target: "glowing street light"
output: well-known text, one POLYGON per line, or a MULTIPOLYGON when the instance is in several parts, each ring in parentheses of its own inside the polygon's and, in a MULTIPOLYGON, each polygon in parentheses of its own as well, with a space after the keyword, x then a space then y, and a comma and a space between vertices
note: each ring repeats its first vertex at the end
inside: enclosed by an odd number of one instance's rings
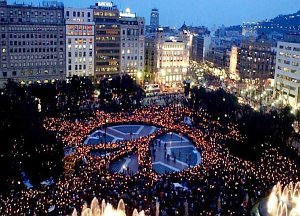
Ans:
POLYGON ((142 78, 142 73, 143 72, 139 71, 137 73, 137 78, 140 79, 142 78))

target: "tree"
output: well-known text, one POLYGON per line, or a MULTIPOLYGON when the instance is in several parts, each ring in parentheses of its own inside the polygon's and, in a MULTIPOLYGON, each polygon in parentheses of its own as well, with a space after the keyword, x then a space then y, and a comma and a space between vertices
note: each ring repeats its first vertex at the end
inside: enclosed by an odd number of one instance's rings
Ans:
POLYGON ((265 143, 269 142, 269 138, 273 133, 271 126, 273 121, 272 117, 268 114, 265 114, 255 111, 251 108, 252 109, 244 109, 244 112, 238 122, 241 135, 245 138, 242 142, 233 142, 229 144, 230 149, 236 154, 241 157, 248 159, 254 160, 258 160, 263 152, 267 147, 265 143))
POLYGON ((63 114, 73 117, 79 117, 87 113, 82 113, 82 107, 85 102, 92 99, 92 96, 94 92, 94 87, 92 82, 89 78, 83 77, 73 76, 67 81, 58 81, 54 83, 38 84, 37 83, 26 87, 25 88, 31 96, 36 97, 41 103, 42 111, 41 109, 43 115, 48 116, 63 114))
POLYGON ((220 118, 225 119, 229 117, 234 117, 236 113, 235 112, 239 109, 239 105, 236 97, 233 95, 226 92, 222 89, 219 89, 215 91, 207 91, 202 87, 198 88, 193 88, 191 92, 191 104, 194 108, 195 109, 204 108, 209 114, 215 118, 220 118))
POLYGON ((282 143, 286 144, 286 143, 290 137, 291 137, 294 130, 292 124, 293 124, 295 120, 295 116, 291 113, 292 108, 288 106, 282 108, 277 111, 272 111, 271 114, 273 118, 273 122, 272 126, 274 133, 274 135, 272 137, 273 142, 278 144, 282 143))
POLYGON ((143 89, 137 84, 135 80, 133 80, 131 76, 127 75, 117 76, 110 79, 105 79, 101 80, 99 85, 100 93, 99 98, 103 107, 111 111, 118 111, 122 109, 128 111, 137 108, 141 106, 141 102, 145 94, 143 89))
POLYGON ((288 142, 293 133, 293 129, 292 125, 294 121, 294 117, 291 113, 291 107, 286 107, 281 109, 277 111, 272 111, 271 113, 267 113, 257 112, 250 108, 243 107, 242 112, 241 118, 238 119, 238 121, 240 132, 245 139, 242 143, 229 143, 229 147, 239 156, 244 157, 248 159, 252 159, 257 160, 265 150, 274 147, 279 148, 282 150, 287 150, 288 142))
POLYGON ((25 172, 33 184, 36 184, 42 180, 51 177, 57 178, 61 174, 62 168, 63 149, 61 143, 56 140, 55 134, 47 131, 43 126, 43 119, 37 109, 37 104, 33 97, 29 95, 25 88, 21 87, 16 83, 9 81, 6 86, 5 89, 1 90, 0 101, 0 134, 1 138, 0 153, 0 170, 1 174, 0 181, 0 189, 2 190, 9 189, 15 185, 17 181, 21 182, 22 178, 21 172, 25 172))

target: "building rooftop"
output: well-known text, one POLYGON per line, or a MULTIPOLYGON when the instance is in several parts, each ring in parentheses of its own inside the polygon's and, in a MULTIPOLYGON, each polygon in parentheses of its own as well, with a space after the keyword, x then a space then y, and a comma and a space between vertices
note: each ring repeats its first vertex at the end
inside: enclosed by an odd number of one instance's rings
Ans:
POLYGON ((0 0, 0 6, 18 7, 38 8, 36 7, 41 8, 64 8, 64 4, 62 2, 54 1, 44 1, 40 4, 39 2, 39 5, 28 4, 22 3, 16 3, 16 2, 12 4, 8 5, 6 0, 0 0))
POLYGON ((300 33, 290 33, 292 34, 285 35, 284 38, 284 42, 296 43, 300 43, 300 33))

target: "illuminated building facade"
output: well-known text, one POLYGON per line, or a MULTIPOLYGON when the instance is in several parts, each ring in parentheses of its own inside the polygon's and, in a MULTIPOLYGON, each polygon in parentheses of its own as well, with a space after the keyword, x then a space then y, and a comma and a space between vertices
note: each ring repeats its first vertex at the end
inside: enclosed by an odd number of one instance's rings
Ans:
POLYGON ((52 2, 44 2, 42 6, 37 7, 29 5, 19 4, 8 5, 6 1, 1 1, 0 8, 0 35, 1 39, 0 46, 0 86, 9 78, 24 84, 29 84, 33 82, 50 82, 59 79, 65 79, 66 75, 65 56, 65 34, 64 7, 62 3, 52 2))
POLYGON ((145 66, 146 70, 153 74, 154 82, 162 84, 167 84, 172 85, 176 83, 182 83, 186 78, 187 73, 189 69, 189 65, 190 49, 191 43, 188 36, 182 34, 176 37, 165 37, 163 31, 158 31, 156 35, 155 39, 148 38, 146 42, 146 55, 145 66))
POLYGON ((229 78, 235 80, 239 80, 239 76, 237 72, 237 68, 238 54, 238 48, 236 46, 232 46, 229 56, 230 56, 229 67, 229 78))
POLYGON ((238 67, 237 67, 239 75, 242 80, 265 80, 274 77, 275 67, 275 58, 276 56, 275 45, 273 41, 269 41, 265 38, 261 37, 255 41, 247 40, 242 42, 239 50, 238 61, 238 67))
POLYGON ((120 36, 119 11, 116 5, 111 2, 99 2, 94 6, 92 6, 95 25, 95 66, 94 77, 97 83, 102 77, 109 77, 119 75, 120 71, 120 36))
POLYGON ((220 69, 224 69, 229 67, 230 56, 229 56, 232 46, 239 46, 240 44, 240 38, 238 37, 221 37, 217 36, 211 37, 206 37, 205 35, 204 40, 204 56, 205 60, 206 60, 214 65, 214 67, 220 69))
POLYGON ((137 17, 136 14, 132 13, 128 7, 125 12, 120 12, 120 17, 121 39, 121 58, 120 62, 121 70, 121 75, 126 73, 130 75, 140 83, 143 81, 144 75, 144 57, 145 35, 145 21, 143 17, 137 17))
POLYGON ((275 73, 274 92, 274 98, 278 100, 276 102, 290 105, 295 109, 300 109, 300 35, 296 36, 292 40, 288 39, 283 42, 278 42, 277 48, 276 65, 275 73))
POLYGON ((66 66, 67 76, 70 77, 74 75, 83 76, 94 77, 94 32, 93 9, 88 9, 65 8, 66 30, 66 66))

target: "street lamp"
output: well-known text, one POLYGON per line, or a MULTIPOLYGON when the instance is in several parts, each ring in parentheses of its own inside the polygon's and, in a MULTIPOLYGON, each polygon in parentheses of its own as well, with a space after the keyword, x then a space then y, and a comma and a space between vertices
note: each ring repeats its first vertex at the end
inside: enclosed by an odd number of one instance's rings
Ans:
POLYGON ((105 126, 104 124, 105 128, 104 127, 105 131, 105 138, 104 149, 105 157, 104 155, 105 165, 105 175, 106 173, 107 166, 106 159, 106 155, 107 153, 106 148, 107 138, 106 140, 107 134, 107 126, 108 120, 106 116, 104 116, 104 122, 105 126))
POLYGON ((142 71, 138 71, 137 74, 137 79, 140 85, 142 84, 143 71, 142 73, 142 71))

